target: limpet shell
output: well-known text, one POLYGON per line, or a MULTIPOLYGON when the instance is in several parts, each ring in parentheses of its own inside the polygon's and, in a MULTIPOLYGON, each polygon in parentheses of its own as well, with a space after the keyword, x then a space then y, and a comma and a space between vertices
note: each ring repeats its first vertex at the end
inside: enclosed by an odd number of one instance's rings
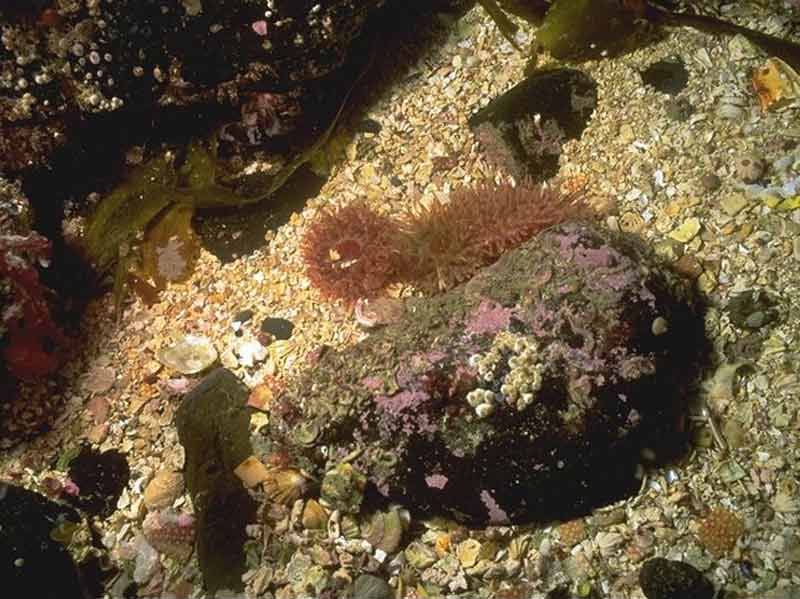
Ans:
POLYGON ((243 483, 246 487, 251 488, 266 480, 269 475, 269 472, 265 465, 255 456, 251 456, 246 459, 234 469, 234 473, 243 483))

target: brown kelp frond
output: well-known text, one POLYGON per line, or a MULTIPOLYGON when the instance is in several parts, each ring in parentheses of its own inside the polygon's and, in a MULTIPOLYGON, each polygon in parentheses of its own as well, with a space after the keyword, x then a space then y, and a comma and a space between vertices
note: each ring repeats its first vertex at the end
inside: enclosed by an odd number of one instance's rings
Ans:
POLYGON ((379 215, 362 202, 352 205, 325 211, 310 227, 303 239, 301 249, 306 266, 306 273, 312 284, 328 299, 341 299, 350 304, 363 297, 374 297, 391 282, 394 266, 396 224, 389 218, 379 215))

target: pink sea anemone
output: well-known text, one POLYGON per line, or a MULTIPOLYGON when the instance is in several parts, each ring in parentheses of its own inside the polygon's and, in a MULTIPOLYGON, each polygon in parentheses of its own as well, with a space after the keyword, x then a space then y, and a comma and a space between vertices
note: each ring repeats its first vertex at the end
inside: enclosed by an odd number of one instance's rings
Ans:
POLYGON ((303 239, 301 248, 306 267, 306 272, 312 284, 325 296, 332 299, 341 299, 351 305, 361 297, 374 297, 391 282, 395 264, 396 245, 393 240, 397 226, 392 220, 376 213, 364 204, 356 204, 325 212, 310 228, 303 239))
POLYGON ((539 231, 567 220, 588 216, 591 210, 581 197, 563 193, 552 187, 538 186, 528 179, 514 186, 508 183, 497 186, 485 184, 474 187, 466 187, 454 191, 446 203, 437 199, 426 205, 418 203, 406 213, 402 228, 403 255, 408 278, 442 290, 468 279, 480 268, 496 260, 504 251, 520 245, 539 231))

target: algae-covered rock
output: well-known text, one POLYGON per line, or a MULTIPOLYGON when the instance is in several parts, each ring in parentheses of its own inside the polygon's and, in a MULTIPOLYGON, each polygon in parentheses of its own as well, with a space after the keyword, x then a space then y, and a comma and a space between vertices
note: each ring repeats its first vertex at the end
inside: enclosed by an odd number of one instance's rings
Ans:
POLYGON ((242 589, 241 575, 245 572, 245 555, 243 546, 246 539, 245 526, 255 521, 254 504, 238 477, 234 473, 234 469, 252 454, 248 433, 249 415, 246 405, 248 390, 230 371, 220 368, 208 375, 200 384, 187 394, 177 412, 176 421, 179 439, 186 452, 185 481, 191 495, 196 515, 197 555, 205 586, 211 592, 221 589, 242 589))
POLYGON ((253 439, 260 451, 289 451, 293 462, 321 481, 340 464, 367 477, 363 508, 373 502, 394 501, 422 514, 443 514, 468 524, 566 520, 637 491, 643 461, 672 457, 684 448, 683 412, 686 391, 697 375, 706 350, 702 312, 689 284, 654 262, 638 241, 585 224, 566 224, 542 233, 525 245, 509 253, 466 284, 438 297, 408 300, 406 315, 345 352, 325 354, 313 371, 290 384, 271 409, 270 426, 253 439), (313 446, 297 435, 308 426, 318 431, 313 446))
POLYGON ((575 69, 554 69, 536 72, 494 100, 470 118, 469 124, 486 159, 497 168, 519 179, 527 177, 535 181, 543 181, 551 178, 558 172, 559 158, 563 144, 572 139, 579 139, 597 104, 597 84, 587 75, 575 69))

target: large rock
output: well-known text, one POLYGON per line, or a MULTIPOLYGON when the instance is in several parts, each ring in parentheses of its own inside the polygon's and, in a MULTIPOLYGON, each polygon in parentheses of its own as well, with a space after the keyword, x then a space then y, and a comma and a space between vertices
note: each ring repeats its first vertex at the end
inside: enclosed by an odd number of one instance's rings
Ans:
POLYGON ((59 532, 77 526, 81 520, 79 514, 72 508, 50 501, 46 497, 19 487, 0 483, 0 574, 5 594, 32 597, 39 599, 86 599, 89 595, 82 586, 78 569, 64 545, 55 539, 59 537, 59 532))
POLYGON ((352 511, 360 502, 353 499, 366 475, 366 499, 398 501, 423 514, 444 514, 471 525, 567 519, 638 490, 642 463, 674 456, 684 448, 683 409, 686 389, 694 380, 706 350, 701 309, 685 281, 656 264, 638 242, 586 224, 568 224, 544 232, 461 287, 435 298, 409 300, 404 320, 377 332, 350 350, 325 355, 315 369, 291 384, 270 408, 270 429, 253 443, 263 454, 289 454, 295 464, 322 478, 323 497, 336 507, 352 511), (335 468, 347 456, 348 465, 335 468))
POLYGON ((186 452, 185 479, 196 513, 197 555, 205 587, 212 593, 220 589, 240 590, 242 586, 241 577, 245 570, 245 558, 243 546, 246 539, 245 526, 255 521, 255 506, 239 478, 234 475, 234 469, 252 454, 248 436, 249 410, 246 406, 248 390, 230 371, 220 368, 210 374, 185 396, 176 414, 176 424, 180 441, 186 452))

